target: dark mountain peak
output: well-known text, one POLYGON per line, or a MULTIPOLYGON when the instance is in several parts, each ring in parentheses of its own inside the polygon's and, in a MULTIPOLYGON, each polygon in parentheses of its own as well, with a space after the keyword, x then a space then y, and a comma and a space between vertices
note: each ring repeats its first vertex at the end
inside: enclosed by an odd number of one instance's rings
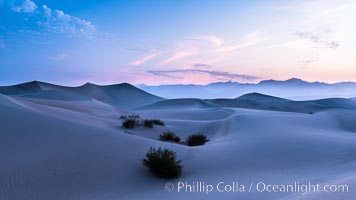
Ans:
POLYGON ((34 81, 31 81, 23 83, 24 84, 37 84, 41 81, 36 80, 32 80, 34 81))
POLYGON ((36 80, 34 80, 32 81, 26 82, 15 85, 12 86, 39 86, 39 84, 40 82, 36 80))
POLYGON ((88 87, 99 86, 90 82, 88 82, 78 87, 88 87))
POLYGON ((281 82, 273 79, 268 79, 270 80, 263 80, 258 83, 259 84, 266 84, 270 83, 281 82))
POLYGON ((301 79, 297 78, 291 78, 285 81, 286 82, 299 83, 307 83, 307 82, 301 79))
POLYGON ((121 83, 119 84, 107 85, 107 87, 116 87, 127 88, 131 88, 138 89, 138 88, 128 83, 121 83))
POLYGON ((117 87, 124 88, 136 88, 136 87, 128 83, 120 83, 116 84, 104 85, 99 85, 89 82, 86 83, 79 87, 94 87, 109 88, 119 88, 117 87))
POLYGON ((224 82, 217 82, 211 83, 205 86, 228 86, 232 85, 230 86, 236 85, 240 85, 241 83, 231 81, 231 80, 224 82))
POLYGON ((270 85, 281 84, 308 84, 310 83, 301 79, 295 78, 290 78, 290 79, 282 81, 280 80, 272 80, 274 79, 266 80, 262 81, 257 84, 267 85, 266 84, 270 85))

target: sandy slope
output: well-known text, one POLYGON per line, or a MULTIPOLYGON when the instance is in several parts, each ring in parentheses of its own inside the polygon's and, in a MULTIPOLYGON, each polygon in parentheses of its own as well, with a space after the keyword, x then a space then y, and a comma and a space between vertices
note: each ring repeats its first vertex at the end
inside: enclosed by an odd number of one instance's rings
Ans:
MULTIPOLYGON (((305 114, 306 110, 295 111, 295 104, 291 103, 283 105, 286 112, 239 108, 228 106, 220 107, 218 104, 196 99, 171 100, 144 106, 142 101, 136 110, 122 109, 119 104, 125 105, 125 101, 112 93, 115 87, 103 93, 99 92, 89 98, 85 98, 93 86, 86 86, 77 94, 69 88, 55 88, 48 86, 45 90, 42 83, 41 90, 28 92, 11 92, 12 95, 0 95, 0 193, 1 199, 32 199, 36 200, 85 199, 238 199, 352 199, 356 193, 352 188, 356 186, 354 172, 356 165, 356 128, 354 121, 356 114, 353 110, 353 105, 343 99, 323 100, 309 103, 326 106, 314 114, 305 114), (213 192, 207 195, 203 193, 167 192, 163 189, 167 181, 155 178, 140 163, 150 146, 168 148, 177 152, 178 158, 183 160, 184 168, 183 175, 178 181, 188 182, 199 181, 215 184, 221 181, 230 182, 237 181, 245 185, 260 181, 276 184, 288 184, 294 181, 306 182, 350 184, 350 193, 316 193, 305 195, 289 193, 260 193, 256 191, 241 193, 225 193, 213 192), (202 132, 212 140, 204 146, 190 147, 156 141, 157 136, 164 130, 173 130, 183 138, 192 133, 202 132), (146 118, 159 118, 166 122, 166 127, 142 128, 131 130, 129 135, 122 129, 118 117, 123 113, 137 113, 146 118), (114 96, 116 101, 111 103, 114 96)), ((263 97, 263 105, 276 102, 282 103, 289 100, 263 97)), ((255 95, 244 99, 251 102, 262 101, 255 95)), ((145 93, 140 93, 139 99, 146 99, 145 93)), ((124 92, 130 93, 131 89, 124 92)))
POLYGON ((118 108, 125 110, 129 110, 137 107, 142 106, 163 100, 163 98, 150 94, 131 85, 126 83, 119 84, 113 85, 101 86, 90 83, 87 83, 81 86, 77 87, 69 87, 56 85, 43 82, 35 81, 30 82, 17 85, 9 86, 0 86, 0 94, 12 95, 21 96, 29 98, 48 99, 55 100, 76 101, 80 101, 94 99, 118 108))
POLYGON ((186 109, 213 108, 229 107, 234 108, 243 108, 263 110, 280 111, 288 112, 305 113, 309 114, 329 109, 341 109, 356 110, 356 103, 353 99, 335 98, 306 101, 295 101, 266 95, 257 93, 249 93, 251 94, 246 94, 234 99, 210 99, 204 100, 191 98, 183 99, 176 99, 164 100, 151 104, 143 106, 138 108, 140 110, 152 110, 173 109, 173 110, 182 108, 186 109))

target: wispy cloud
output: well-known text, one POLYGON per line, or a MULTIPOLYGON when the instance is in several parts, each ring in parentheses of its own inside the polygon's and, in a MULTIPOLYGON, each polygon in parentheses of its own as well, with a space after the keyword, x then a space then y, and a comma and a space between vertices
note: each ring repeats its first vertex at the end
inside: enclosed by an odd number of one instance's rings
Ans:
POLYGON ((297 62, 302 64, 307 65, 311 64, 319 60, 319 56, 320 55, 316 54, 315 55, 303 56, 298 59, 297 62))
POLYGON ((152 70, 148 70, 147 72, 156 76, 160 76, 164 77, 171 78, 181 79, 183 77, 175 75, 173 75, 177 73, 177 70, 169 71, 152 70))
POLYGON ((206 55, 210 53, 215 52, 216 49, 221 47, 222 44, 224 44, 224 40, 216 36, 210 35, 203 35, 199 36, 196 36, 181 40, 176 42, 174 48, 173 48, 171 56, 160 61, 157 65, 158 66, 162 66, 167 65, 176 61, 189 58, 190 57, 198 55, 206 55), (206 43, 210 44, 207 48, 206 43), (213 46, 213 50, 209 47, 213 46))
POLYGON ((52 57, 49 58, 56 61, 60 61, 65 60, 69 58, 73 55, 73 52, 67 51, 68 52, 64 52, 56 55, 52 57))
POLYGON ((299 63, 309 64, 314 62, 317 60, 313 59, 308 59, 306 60, 298 60, 299 63))
POLYGON ((212 35, 202 35, 198 36, 194 36, 188 39, 197 40, 204 41, 208 42, 214 46, 216 48, 217 48, 224 44, 224 40, 222 38, 212 35))
POLYGON ((250 46, 255 45, 266 39, 259 34, 261 33, 256 32, 252 32, 243 38, 241 42, 236 44, 225 45, 217 49, 217 52, 229 52, 233 51, 246 47, 250 46))
MULTIPOLYGON (((12 11, 16 13, 22 13, 29 14, 25 17, 25 21, 29 21, 28 23, 32 22, 37 23, 38 27, 44 27, 46 31, 53 33, 60 34, 71 37, 78 37, 87 38, 87 39, 96 37, 105 38, 112 38, 109 34, 105 33, 99 33, 94 25, 89 21, 68 14, 61 10, 52 9, 46 5, 38 6, 34 1, 28 0, 15 0, 13 1, 5 1, 4 4, 12 11)), ((20 31, 28 32, 31 27, 31 32, 35 28, 31 26, 22 26, 26 28, 20 31)))
POLYGON ((194 67, 197 68, 212 68, 212 66, 202 63, 196 63, 191 65, 194 67))
POLYGON ((200 51, 199 47, 195 45, 191 45, 189 46, 185 46, 181 47, 174 51, 173 55, 172 55, 168 58, 158 63, 158 66, 161 66, 166 65, 178 60, 194 55, 199 53, 200 51))
POLYGON ((25 0, 23 1, 15 2, 11 5, 11 9, 15 12, 27 13, 31 13, 35 11, 37 8, 37 6, 33 1, 29 0, 25 0))
POLYGON ((135 47, 136 48, 127 48, 125 49, 129 51, 142 52, 149 52, 149 50, 147 49, 135 47))
POLYGON ((156 51, 145 55, 137 60, 134 61, 130 64, 133 66, 138 66, 142 65, 148 61, 162 54, 164 52, 160 51, 156 51))
POLYGON ((340 45, 337 41, 333 40, 329 37, 328 37, 323 33, 304 32, 303 32, 295 32, 294 34, 299 38, 306 39, 313 43, 318 45, 324 47, 335 50, 336 48, 340 46, 340 45))
POLYGON ((270 45, 265 47, 266 48, 294 48, 292 49, 298 48, 302 48, 306 47, 311 46, 310 44, 306 44, 307 42, 303 40, 295 40, 291 41, 283 42, 279 43, 270 45))
MULTIPOLYGON (((183 60, 183 64, 188 64, 187 61, 200 62, 197 58, 204 56, 210 58, 207 60, 212 60, 213 57, 215 61, 222 58, 227 52, 231 52, 238 49, 258 44, 266 38, 261 36, 259 32, 251 32, 241 39, 239 43, 226 43, 222 38, 212 35, 202 35, 189 37, 181 40, 176 41, 172 51, 166 51, 172 53, 167 53, 168 57, 161 57, 161 60, 155 65, 158 67, 167 66, 183 60)), ((145 58, 150 59, 151 54, 146 57, 142 58, 143 59, 145 58)), ((132 64, 136 65, 135 61, 132 64)), ((193 67, 198 67, 197 65, 193 67)))
POLYGON ((160 76, 172 78, 176 78, 180 79, 185 77, 183 76, 186 74, 206 74, 210 76, 212 76, 219 79, 220 81, 222 77, 224 80, 229 79, 233 80, 238 79, 250 81, 252 81, 260 78, 255 76, 247 75, 232 73, 221 71, 208 70, 194 69, 176 69, 172 70, 152 70, 146 71, 156 76, 160 76))
POLYGON ((45 17, 45 21, 40 21, 39 20, 38 25, 48 28, 50 31, 55 32, 65 33, 69 34, 73 36, 83 36, 88 38, 93 37, 96 32, 96 27, 89 21, 84 20, 65 13, 64 11, 58 10, 53 10, 46 5, 42 5, 42 11, 45 17))

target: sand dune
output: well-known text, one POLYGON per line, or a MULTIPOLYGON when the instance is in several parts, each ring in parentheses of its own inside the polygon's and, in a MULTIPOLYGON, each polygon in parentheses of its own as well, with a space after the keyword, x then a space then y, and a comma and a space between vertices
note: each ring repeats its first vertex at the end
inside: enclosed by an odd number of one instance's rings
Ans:
POLYGON ((335 108, 335 109, 340 108, 355 110, 356 108, 356 103, 349 99, 338 98, 317 100, 305 101, 296 101, 280 98, 270 96, 256 93, 250 93, 242 96, 235 99, 219 99, 207 100, 210 102, 220 106, 229 107, 244 108, 265 110, 280 111, 290 112, 307 113, 314 113, 323 110, 335 108))
POLYGON ((188 98, 186 99, 178 99, 168 100, 162 101, 148 105, 139 108, 137 108, 142 110, 145 109, 177 109, 181 108, 186 109, 203 109, 217 107, 217 106, 213 104, 203 100, 199 99, 188 98))
POLYGON ((53 200, 74 199, 238 199, 353 199, 355 193, 352 189, 347 193, 313 193, 305 195, 290 193, 262 193, 255 190, 243 193, 222 193, 215 191, 211 193, 166 192, 164 188, 167 181, 153 176, 142 166, 141 161, 150 146, 168 148, 176 152, 179 159, 183 160, 184 167, 182 177, 172 181, 175 185, 177 181, 190 182, 202 181, 213 184, 222 181, 229 182, 238 181, 243 184, 256 183, 260 181, 277 184, 289 184, 296 180, 304 184, 309 181, 321 184, 331 183, 355 185, 356 149, 355 102, 349 99, 328 99, 298 102, 260 94, 248 94, 235 99, 218 99, 212 100, 190 99, 179 99, 165 100, 137 89, 127 84, 108 86, 98 86, 90 83, 79 87, 63 87, 39 82, 0 88, 0 133, 0 193, 1 199, 49 199, 53 200), (212 140, 203 146, 192 147, 157 141, 159 134, 167 130, 173 131, 184 138, 193 133, 202 132, 212 140), (144 118, 159 118, 166 123, 166 127, 140 128, 130 130, 130 135, 121 126, 119 116, 123 113, 135 113, 144 118), (304 114, 312 110, 315 114, 304 114))
POLYGON ((63 91, 49 90, 39 90, 41 91, 31 93, 27 93, 19 96, 28 98, 45 99, 55 100, 72 101, 80 101, 91 100, 91 98, 87 96, 76 95, 71 93, 61 92, 63 91))
POLYGON ((9 95, 13 95, 24 94, 32 92, 37 92, 42 90, 40 86, 39 86, 37 81, 33 81, 33 82, 24 83, 16 85, 10 86, 0 86, 0 93, 9 95))
POLYGON ((241 108, 264 110, 278 111, 291 112, 304 113, 311 114, 320 111, 330 109, 343 109, 356 110, 356 102, 351 99, 337 98, 323 99, 319 100, 301 101, 295 101, 287 99, 275 97, 267 95, 256 93, 249 93, 251 94, 246 94, 234 99, 209 99, 205 100, 199 99, 182 99, 164 100, 138 108, 138 110, 150 110, 173 109, 203 109, 224 107, 241 108))
POLYGON ((163 98, 150 94, 129 84, 124 83, 120 84, 113 85, 101 86, 89 83, 83 85, 78 87, 69 87, 56 85, 37 81, 32 81, 34 82, 30 82, 12 86, 4 86, 0 87, 0 93, 8 95, 14 95, 31 98, 74 101, 79 100, 87 100, 94 99, 111 105, 121 109, 127 110, 156 102, 163 100, 163 98))

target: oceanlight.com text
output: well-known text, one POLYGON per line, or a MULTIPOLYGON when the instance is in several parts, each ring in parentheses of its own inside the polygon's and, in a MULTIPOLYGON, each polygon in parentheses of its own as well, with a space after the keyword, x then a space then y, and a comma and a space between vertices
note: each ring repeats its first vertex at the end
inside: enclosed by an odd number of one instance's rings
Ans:
POLYGON ((168 183, 165 185, 165 189, 167 192, 194 193, 201 193, 208 194, 213 192, 226 193, 242 193, 247 192, 270 193, 299 193, 303 194, 323 192, 328 193, 341 193, 349 191, 349 186, 346 184, 322 184, 309 182, 305 182, 301 183, 297 181, 291 183, 285 184, 273 184, 261 181, 257 182, 245 183, 241 183, 237 181, 233 182, 227 182, 221 181, 214 184, 202 181, 197 181, 193 182, 186 182, 168 183))

